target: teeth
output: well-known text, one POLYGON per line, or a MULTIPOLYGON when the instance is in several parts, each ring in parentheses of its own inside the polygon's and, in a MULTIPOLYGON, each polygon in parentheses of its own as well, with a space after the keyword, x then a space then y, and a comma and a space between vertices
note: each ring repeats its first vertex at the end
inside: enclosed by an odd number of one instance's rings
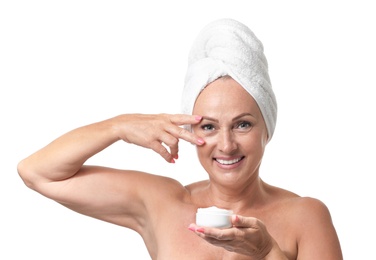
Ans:
POLYGON ((238 159, 228 160, 217 159, 215 160, 221 164, 226 165, 230 165, 238 162, 243 158, 236 158, 238 159))

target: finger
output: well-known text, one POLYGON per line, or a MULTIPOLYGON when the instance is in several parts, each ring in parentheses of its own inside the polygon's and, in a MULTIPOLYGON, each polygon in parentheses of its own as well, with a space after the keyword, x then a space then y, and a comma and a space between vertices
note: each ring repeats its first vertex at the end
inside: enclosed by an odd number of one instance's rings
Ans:
POLYGON ((178 145, 173 145, 175 146, 171 146, 170 149, 170 153, 173 159, 178 159, 178 155, 179 149, 178 145))
POLYGON ((206 227, 201 227, 194 224, 191 224, 188 228, 189 228, 189 230, 193 231, 199 236, 206 239, 206 240, 214 242, 213 241, 213 240, 220 241, 229 241, 234 239, 235 231, 237 231, 231 228, 226 229, 222 229, 206 227))
POLYGON ((166 148, 158 141, 154 141, 150 144, 150 148, 154 151, 159 154, 168 162, 172 162, 172 156, 166 148))
MULTIPOLYGON (((189 131, 181 127, 176 127, 172 129, 170 129, 170 133, 179 138, 189 142, 193 144, 199 145, 203 145, 205 143, 204 139, 189 131)), ((202 120, 202 116, 194 115, 180 114, 176 114, 174 115, 169 115, 169 118, 172 123, 177 126, 188 125, 197 124, 202 120)))
POLYGON ((220 241, 230 241, 234 239, 234 235, 235 233, 233 229, 231 228, 226 229, 208 228, 210 229, 205 228, 204 231, 205 237, 214 239, 220 241))
POLYGON ((193 124, 197 124, 202 120, 202 116, 196 115, 178 114, 173 114, 175 115, 170 115, 170 121, 176 125, 180 126, 193 124))
POLYGON ((205 143, 204 139, 189 131, 181 127, 172 125, 172 126, 167 129, 166 129, 169 133, 177 138, 182 139, 193 144, 198 145, 202 145, 205 143))
POLYGON ((174 159, 177 159, 178 157, 179 146, 178 145, 179 143, 179 139, 172 136, 173 135, 167 134, 162 138, 162 146, 163 144, 169 148, 171 157, 174 159))
POLYGON ((239 215, 233 215, 232 218, 232 222, 233 226, 240 228, 257 228, 260 224, 261 221, 255 218, 251 217, 246 217, 239 215))

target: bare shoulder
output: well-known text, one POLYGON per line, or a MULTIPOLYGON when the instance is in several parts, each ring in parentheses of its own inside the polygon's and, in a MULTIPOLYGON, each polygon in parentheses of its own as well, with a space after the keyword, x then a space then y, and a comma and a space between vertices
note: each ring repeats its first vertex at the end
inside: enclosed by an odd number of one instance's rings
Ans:
POLYGON ((293 207, 295 212, 301 214, 305 215, 310 213, 314 213, 320 216, 321 216, 329 214, 329 210, 327 206, 320 200, 316 198, 308 197, 296 197, 290 199, 290 202, 293 207))
POLYGON ((317 215, 322 217, 329 214, 329 211, 326 205, 320 200, 316 198, 308 197, 302 197, 295 193, 284 189, 266 184, 266 188, 268 192, 271 196, 274 205, 279 203, 286 210, 290 209, 295 215, 299 217, 303 217, 308 214, 312 214, 317 215))
POLYGON ((297 236, 297 242, 299 250, 298 258, 305 259, 342 259, 341 247, 334 224, 333 224, 330 212, 327 206, 319 199, 308 197, 301 197, 292 201, 293 205, 292 207, 295 213, 294 217, 291 218, 295 221, 297 236))
POLYGON ((208 184, 211 182, 208 180, 201 180, 203 181, 194 182, 189 184, 184 187, 186 192, 192 197, 190 198, 194 200, 195 197, 199 197, 201 202, 203 202, 203 198, 202 197, 204 192, 208 186, 208 184))
POLYGON ((301 223, 305 226, 310 222, 321 222, 326 221, 331 222, 330 212, 328 208, 323 201, 316 198, 310 197, 302 197, 290 191, 275 187, 273 193, 276 200, 275 202, 281 206, 286 213, 290 215, 289 218, 294 220, 295 223, 301 223))
POLYGON ((321 230, 328 228, 332 229, 332 221, 329 209, 324 202, 316 198, 310 197, 302 197, 290 191, 273 186, 267 185, 268 192, 270 195, 270 202, 268 205, 271 215, 278 214, 281 218, 285 220, 290 227, 295 230, 301 235, 305 232, 316 232, 319 225, 321 230))
POLYGON ((290 203, 293 210, 297 218, 301 220, 306 226, 310 222, 316 222, 331 221, 330 213, 328 207, 320 200, 316 198, 308 197, 296 197, 290 199, 290 203))
POLYGON ((270 228, 273 232, 280 245, 285 248, 294 248, 296 244, 298 259, 325 259, 331 260, 335 259, 341 260, 342 256, 340 244, 331 216, 329 209, 324 202, 319 199, 310 197, 302 197, 292 192, 275 187, 270 187, 272 195, 272 202, 269 207, 270 211, 266 218, 270 228), (290 239, 286 238, 290 235, 290 239), (293 242, 293 244, 288 243, 293 242))

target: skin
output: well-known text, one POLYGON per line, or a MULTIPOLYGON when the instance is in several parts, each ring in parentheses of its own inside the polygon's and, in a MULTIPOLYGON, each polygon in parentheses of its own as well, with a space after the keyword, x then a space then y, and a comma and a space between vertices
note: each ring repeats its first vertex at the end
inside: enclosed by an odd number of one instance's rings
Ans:
POLYGON ((267 133, 264 121, 256 102, 237 82, 230 78, 221 78, 208 85, 199 96, 194 107, 194 115, 150 115, 132 114, 122 115, 76 129, 60 137, 19 163, 18 171, 27 186, 77 212, 134 230, 142 236, 152 259, 268 259, 341 260, 342 255, 338 238, 327 207, 317 199, 300 197, 293 193, 267 184, 259 178, 259 169, 267 142, 267 133), (151 149, 158 153, 168 162, 174 162, 178 157, 179 139, 196 145, 199 159, 210 179, 185 186, 173 179, 141 172, 85 165, 86 160, 117 141, 122 141, 151 149), (196 209, 213 206, 232 210, 237 214, 232 217, 232 227, 225 230, 194 225, 196 209), (193 124, 193 134, 181 128, 182 124, 193 124), (163 143, 170 149, 164 148, 163 143))

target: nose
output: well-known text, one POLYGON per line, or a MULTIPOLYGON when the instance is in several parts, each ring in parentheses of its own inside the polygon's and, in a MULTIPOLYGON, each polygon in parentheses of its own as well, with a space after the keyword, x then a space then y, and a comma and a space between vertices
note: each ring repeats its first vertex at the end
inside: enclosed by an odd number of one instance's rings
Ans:
POLYGON ((237 149, 238 146, 237 145, 234 134, 231 130, 227 129, 222 129, 218 135, 217 146, 220 151, 226 154, 230 154, 234 153, 237 149))

